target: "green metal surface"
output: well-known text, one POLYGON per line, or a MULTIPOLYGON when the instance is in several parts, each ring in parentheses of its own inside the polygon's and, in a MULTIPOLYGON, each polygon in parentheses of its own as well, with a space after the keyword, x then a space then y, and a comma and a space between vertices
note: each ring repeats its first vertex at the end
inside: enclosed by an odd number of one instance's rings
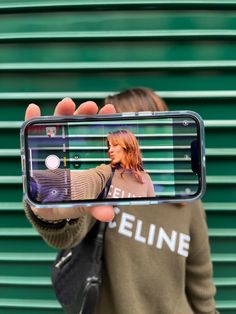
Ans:
POLYGON ((164 62, 169 60, 174 61, 182 61, 186 63, 190 61, 194 64, 198 61, 213 61, 219 63, 224 60, 227 53, 227 61, 235 61, 236 47, 235 41, 231 41, 224 43, 218 40, 214 45, 209 41, 200 40, 195 42, 188 40, 177 42, 169 40, 164 40, 160 43, 154 40, 149 40, 144 38, 142 41, 132 40, 132 46, 123 41, 114 40, 94 42, 83 41, 63 43, 59 41, 55 42, 27 43, 20 44, 10 43, 2 45, 0 53, 0 63, 6 67, 14 69, 14 65, 19 65, 16 63, 21 63, 22 67, 35 62, 35 66, 44 66, 40 63, 47 61, 48 66, 54 66, 49 62, 72 63, 78 62, 80 63, 84 62, 88 65, 98 62, 151 62, 164 62), (203 44, 205 49, 200 49, 203 44), (41 53, 37 54, 40 48, 41 53), (47 56, 46 61, 44 57, 47 56), (15 49, 17 44, 17 50, 15 49))
MULTIPOLYGON (((236 314, 236 308, 236 117, 236 0, 227 1, 211 0, 85 0, 56 0, 14 0, 0 1, 0 133, 1 137, 0 160, 0 313, 9 314, 62 314, 60 307, 56 301, 49 280, 51 264, 56 253, 54 249, 48 247, 26 220, 21 202, 22 195, 19 141, 19 131, 27 104, 34 102, 42 106, 42 114, 53 114, 54 103, 67 96, 73 97, 77 104, 90 98, 102 106, 104 97, 125 88, 136 86, 147 86, 152 88, 164 98, 171 110, 192 110, 197 112, 204 118, 206 129, 206 140, 207 190, 203 199, 206 210, 214 272, 214 278, 217 288, 217 306, 221 314, 236 314)), ((146 149, 144 158, 151 158, 152 154, 146 149)), ((153 173, 155 180, 160 180, 159 174, 153 173)))

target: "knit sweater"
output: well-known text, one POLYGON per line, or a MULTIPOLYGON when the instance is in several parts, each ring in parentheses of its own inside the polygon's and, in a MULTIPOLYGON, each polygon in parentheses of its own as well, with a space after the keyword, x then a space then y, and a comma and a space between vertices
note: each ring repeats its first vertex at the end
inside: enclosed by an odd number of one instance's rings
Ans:
POLYGON ((120 198, 146 197, 151 197, 155 196, 155 193, 153 184, 149 175, 144 171, 140 172, 141 177, 143 181, 143 183, 139 182, 132 172, 129 170, 127 170, 123 172, 122 169, 116 169, 114 175, 112 179, 112 182, 108 193, 107 198, 111 198, 115 199, 120 198))
MULTIPOLYGON (((99 301, 96 312, 98 314, 211 314, 216 313, 214 300, 215 290, 212 280, 212 265, 210 259, 209 243, 204 211, 200 201, 194 201, 184 206, 172 204, 167 204, 143 206, 118 206, 114 208, 116 214, 114 220, 110 222, 106 231, 104 245, 104 255, 103 278, 99 301)), ((28 206, 26 206, 26 215, 48 244, 60 248, 73 246, 80 242, 94 223, 94 219, 86 213, 80 218, 56 225, 45 224, 38 221, 28 206)), ((129 192, 129 182, 125 182, 126 192, 129 192)))
POLYGON ((105 186, 107 181, 111 175, 111 166, 103 164, 93 169, 91 169, 76 171, 72 171, 68 169, 44 170, 35 170, 33 174, 33 183, 36 191, 34 197, 37 202, 44 203, 68 201, 73 200, 77 200, 96 199, 105 186))

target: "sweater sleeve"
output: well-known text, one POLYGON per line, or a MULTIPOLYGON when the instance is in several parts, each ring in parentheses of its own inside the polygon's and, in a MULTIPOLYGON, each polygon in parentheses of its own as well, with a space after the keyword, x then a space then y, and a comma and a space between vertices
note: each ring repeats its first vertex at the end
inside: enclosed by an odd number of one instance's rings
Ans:
POLYGON ((112 173, 111 166, 103 164, 93 169, 84 170, 78 171, 71 171, 71 196, 72 200, 96 199, 104 188, 106 184, 112 173))
POLYGON ((46 243, 50 246, 60 249, 68 248, 73 247, 81 241, 82 241, 87 233, 95 223, 95 219, 91 216, 89 214, 85 214, 81 217, 77 219, 65 220, 57 224, 48 223, 37 218, 32 211, 29 205, 25 201, 24 205, 26 216, 35 229, 36 229, 46 243))
POLYGON ((45 170, 35 170, 33 178, 31 178, 32 196, 37 201, 43 203, 47 203, 60 202, 72 200, 77 200, 96 199, 105 186, 108 180, 111 175, 111 166, 103 164, 95 168, 85 170, 75 171, 67 169, 45 170))
POLYGON ((210 251, 208 235, 208 230, 205 219, 205 214, 204 210, 200 201, 196 201, 198 202, 194 202, 193 211, 192 215, 193 217, 191 225, 191 231, 190 231, 192 242, 191 246, 190 253, 187 259, 186 272, 186 291, 188 298, 189 302, 193 309, 195 314, 213 314, 218 313, 215 308, 215 302, 214 298, 216 291, 212 278, 212 264, 210 258, 210 251))
MULTIPOLYGON (((28 203, 24 202, 24 205, 26 216, 32 225, 39 233, 48 245, 58 248, 66 248, 75 246, 76 244, 80 242, 91 228, 95 222, 95 219, 85 212, 87 208, 83 207, 73 209, 78 213, 78 218, 70 219, 72 217, 66 217, 67 208, 61 208, 66 219, 59 223, 49 223, 39 219, 32 211, 28 203)), ((81 172, 80 176, 78 172, 73 174, 71 181, 73 185, 72 196, 74 199, 83 198, 96 198, 97 196, 105 186, 108 179, 111 174, 111 167, 106 165, 102 165, 92 169, 86 170, 81 172)), ((46 210, 51 210, 47 208, 46 210)))

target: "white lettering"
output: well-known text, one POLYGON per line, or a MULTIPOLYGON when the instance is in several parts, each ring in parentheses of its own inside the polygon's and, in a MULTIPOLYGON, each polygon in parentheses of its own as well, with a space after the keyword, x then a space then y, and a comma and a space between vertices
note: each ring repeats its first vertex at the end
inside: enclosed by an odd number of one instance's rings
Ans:
POLYGON ((149 245, 153 245, 154 241, 155 232, 156 230, 156 226, 153 224, 151 224, 149 229, 149 233, 147 243, 149 245))
MULTIPOLYGON (((110 221, 108 224, 108 226, 111 230, 112 229, 116 228, 117 224, 116 221, 112 220, 114 221, 110 221)), ((120 212, 120 209, 118 207, 114 207, 115 216, 116 214, 117 216, 120 212)))
POLYGON ((133 228, 133 223, 131 223, 135 221, 135 216, 131 215, 127 213, 123 213, 122 215, 120 224, 119 229, 119 233, 124 235, 128 237, 132 237, 132 233, 131 229, 133 228))
POLYGON ((110 185, 110 190, 109 188, 108 196, 112 196, 113 185, 110 185))
POLYGON ((190 238, 190 236, 182 233, 180 233, 179 238, 179 245, 177 253, 180 255, 187 257, 188 257, 188 253, 190 238))
POLYGON ((111 221, 108 223, 108 227, 111 229, 112 229, 116 228, 117 224, 116 221, 111 221))
POLYGON ((114 207, 114 211, 117 216, 120 212, 120 211, 119 207, 114 207))
POLYGON ((137 220, 137 226, 135 234, 135 240, 142 243, 146 243, 146 239, 141 235, 142 230, 142 226, 143 222, 141 220, 137 220))
POLYGON ((156 245, 156 249, 163 249, 163 247, 167 246, 169 250, 175 253, 184 257, 187 257, 189 253, 190 239, 191 239, 189 235, 172 230, 169 235, 161 226, 159 230, 155 224, 150 224, 149 227, 148 234, 144 233, 145 223, 141 219, 137 219, 134 215, 124 212, 121 213, 120 208, 116 207, 114 209, 116 215, 121 214, 121 219, 119 225, 114 221, 109 223, 109 228, 118 228, 118 233, 133 239, 138 242, 150 246, 156 245))
POLYGON ((117 187, 114 187, 112 184, 109 189, 108 196, 111 198, 126 198, 124 197, 130 198, 141 197, 143 196, 135 196, 137 195, 130 193, 132 192, 127 192, 126 191, 121 189, 117 187), (126 197, 126 192, 127 194, 127 195, 126 197))
POLYGON ((172 252, 176 251, 175 250, 177 236, 177 232, 174 230, 172 231, 171 238, 167 235, 163 228, 160 228, 157 242, 157 248, 161 249, 163 245, 163 242, 164 240, 172 252))
POLYGON ((121 189, 120 189, 116 187, 115 186, 113 194, 113 198, 119 198, 121 191, 121 189))

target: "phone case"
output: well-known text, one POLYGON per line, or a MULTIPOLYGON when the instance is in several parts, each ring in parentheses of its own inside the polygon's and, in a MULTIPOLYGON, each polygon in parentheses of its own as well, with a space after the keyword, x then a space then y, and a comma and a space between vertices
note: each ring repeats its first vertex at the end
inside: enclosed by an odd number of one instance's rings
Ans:
POLYGON ((24 199, 33 207, 72 207, 102 205, 117 205, 121 204, 140 205, 156 204, 166 202, 186 202, 202 197, 205 191, 205 149, 204 126, 203 121, 197 113, 190 111, 170 111, 166 112, 132 112, 109 115, 77 116, 54 116, 34 118, 27 121, 23 124, 20 131, 23 190, 24 199), (114 181, 117 185, 111 184, 107 199, 98 198, 109 179, 108 166, 115 169, 114 181), (91 189, 91 182, 99 182, 98 186, 100 190, 92 197, 80 196, 91 189), (128 195, 123 180, 132 187, 128 195), (115 145, 120 148, 121 158, 115 149, 115 145), (94 181, 93 170, 96 174, 100 181, 94 181), (130 166, 124 171, 123 167, 125 163, 130 166), (136 195, 136 190, 141 191, 136 195), (91 177, 91 181, 85 181, 91 177))

